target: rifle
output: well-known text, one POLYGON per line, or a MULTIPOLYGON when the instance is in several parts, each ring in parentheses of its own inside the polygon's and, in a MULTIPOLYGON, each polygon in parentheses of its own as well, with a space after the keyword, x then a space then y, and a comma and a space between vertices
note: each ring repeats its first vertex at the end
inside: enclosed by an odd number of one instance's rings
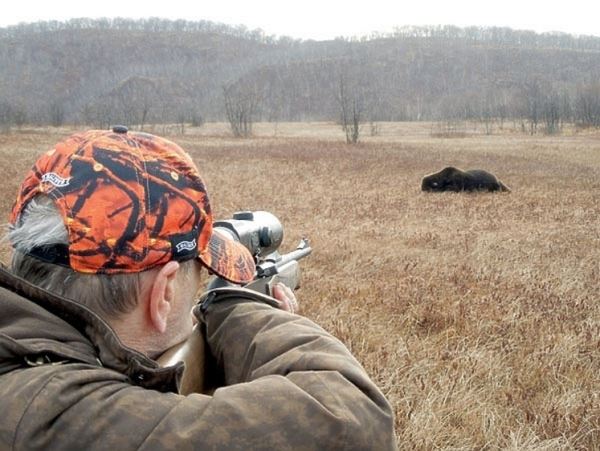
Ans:
MULTIPOLYGON (((277 283, 283 283, 293 290, 300 287, 300 270, 298 261, 310 254, 312 250, 307 239, 303 237, 295 250, 285 254, 278 252, 283 239, 283 226, 276 216, 266 211, 242 211, 234 214, 232 219, 217 221, 213 224, 214 228, 226 233, 230 238, 238 241, 246 247, 254 257, 256 268, 255 279, 243 287, 272 297, 272 288, 277 283)), ((169 349, 156 360, 163 367, 174 365, 182 360, 185 364, 185 368, 180 386, 180 393, 186 395, 190 393, 207 393, 211 391, 211 363, 205 349, 205 332, 199 323, 187 340, 169 349)), ((213 276, 207 285, 207 291, 218 288, 236 286, 221 278, 213 276)))

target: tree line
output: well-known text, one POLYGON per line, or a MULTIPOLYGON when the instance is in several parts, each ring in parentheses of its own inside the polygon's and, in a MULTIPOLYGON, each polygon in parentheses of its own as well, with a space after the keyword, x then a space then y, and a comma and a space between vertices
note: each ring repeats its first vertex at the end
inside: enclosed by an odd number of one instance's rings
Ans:
POLYGON ((349 140, 353 140, 360 123, 403 120, 480 121, 488 133, 510 121, 527 133, 558 133, 566 123, 600 127, 600 38, 483 27, 401 27, 392 33, 318 41, 269 36, 262 31, 207 22, 173 21, 154 18, 141 20, 121 19, 77 19, 66 22, 39 22, 0 29, 0 128, 18 127, 27 124, 85 124, 104 128, 116 122, 144 126, 151 123, 165 123, 201 125, 206 120, 229 120, 235 135, 250 135, 253 121, 337 120, 343 126, 349 140))

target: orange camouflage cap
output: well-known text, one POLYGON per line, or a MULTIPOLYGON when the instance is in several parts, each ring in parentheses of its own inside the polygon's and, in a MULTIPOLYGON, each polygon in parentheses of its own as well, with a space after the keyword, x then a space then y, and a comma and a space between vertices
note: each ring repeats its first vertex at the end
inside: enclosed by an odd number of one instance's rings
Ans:
POLYGON ((255 270, 254 258, 242 244, 213 228, 213 217, 205 185, 189 155, 175 143, 147 133, 129 132, 125 126, 115 126, 111 131, 93 130, 72 135, 41 156, 23 181, 9 221, 14 225, 28 202, 36 196, 45 195, 53 199, 64 220, 69 235, 69 244, 33 249, 29 254, 45 261, 70 267, 78 272, 111 274, 140 272, 174 260, 179 261, 197 258, 210 270, 224 279, 236 283, 246 283, 253 279, 255 270))

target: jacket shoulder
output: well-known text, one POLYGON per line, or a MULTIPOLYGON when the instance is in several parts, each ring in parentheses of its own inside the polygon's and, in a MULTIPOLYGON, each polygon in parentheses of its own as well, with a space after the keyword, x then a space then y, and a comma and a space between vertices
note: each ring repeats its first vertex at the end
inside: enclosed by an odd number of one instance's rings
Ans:
POLYGON ((9 405, 8 414, 0 427, 0 449, 94 449, 102 444, 102 448, 129 449, 138 448, 162 417, 168 413, 178 401, 181 396, 156 392, 131 385, 126 376, 109 369, 83 364, 46 365, 13 371, 0 377, 0 401, 4 406, 9 405))

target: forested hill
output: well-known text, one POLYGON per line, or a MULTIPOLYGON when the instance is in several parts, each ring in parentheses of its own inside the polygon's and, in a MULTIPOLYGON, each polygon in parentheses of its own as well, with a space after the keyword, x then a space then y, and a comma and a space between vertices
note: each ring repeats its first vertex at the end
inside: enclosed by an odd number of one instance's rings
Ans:
POLYGON ((562 113, 575 118, 585 106, 580 103, 598 94, 600 74, 600 37, 560 34, 539 34, 502 28, 404 27, 391 34, 358 39, 341 38, 329 41, 302 41, 265 35, 260 31, 205 22, 111 19, 79 19, 66 22, 43 22, 0 29, 0 123, 87 123, 101 126, 116 122, 135 123, 219 120, 224 118, 224 92, 234 99, 253 98, 257 119, 273 121, 332 120, 338 117, 341 88, 361 109, 366 120, 419 120, 491 116, 496 117, 513 117, 531 114, 531 108, 553 102, 562 113))

